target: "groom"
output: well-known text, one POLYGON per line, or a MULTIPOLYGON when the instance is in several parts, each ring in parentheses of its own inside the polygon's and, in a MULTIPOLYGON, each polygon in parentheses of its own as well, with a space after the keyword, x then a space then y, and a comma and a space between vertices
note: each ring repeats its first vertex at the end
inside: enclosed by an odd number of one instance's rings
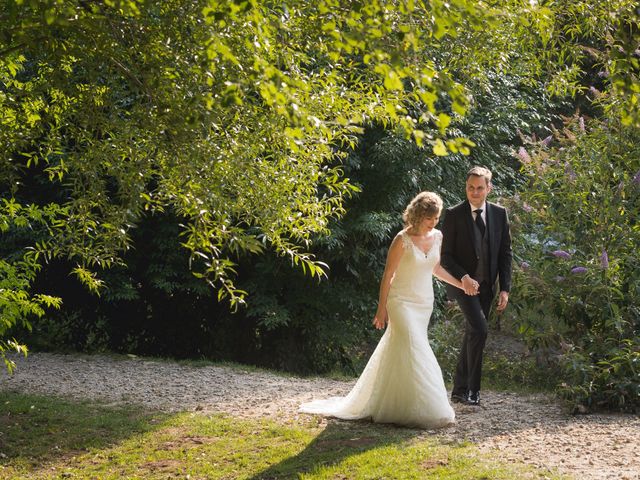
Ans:
POLYGON ((479 405, 483 351, 487 335, 487 321, 495 293, 496 278, 500 279, 497 311, 501 312, 506 308, 509 296, 512 258, 510 229, 506 209, 485 200, 492 189, 492 173, 488 169, 476 166, 468 172, 466 183, 467 200, 447 210, 442 231, 444 237, 441 250, 441 265, 456 278, 462 280, 464 291, 447 285, 448 296, 458 302, 466 320, 466 326, 456 370, 451 398, 453 402, 479 405))

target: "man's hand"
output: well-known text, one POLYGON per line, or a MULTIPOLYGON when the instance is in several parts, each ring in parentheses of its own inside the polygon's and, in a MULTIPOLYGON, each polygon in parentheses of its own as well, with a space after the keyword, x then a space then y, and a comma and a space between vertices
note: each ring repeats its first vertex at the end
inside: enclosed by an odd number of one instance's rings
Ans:
POLYGON ((465 294, 472 296, 479 294, 479 283, 473 279, 467 274, 461 279, 462 285, 463 291, 464 289, 465 294))
POLYGON ((509 297, 509 292, 503 291, 502 290, 499 294, 497 309, 498 312, 503 312, 507 306, 509 297))

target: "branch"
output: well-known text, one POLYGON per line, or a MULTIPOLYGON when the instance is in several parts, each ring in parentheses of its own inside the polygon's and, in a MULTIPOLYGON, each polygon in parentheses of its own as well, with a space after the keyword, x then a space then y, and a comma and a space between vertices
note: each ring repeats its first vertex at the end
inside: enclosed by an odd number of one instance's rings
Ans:
POLYGON ((106 57, 118 68, 143 91, 150 101, 153 102, 153 97, 149 91, 144 83, 129 71, 130 70, 114 58, 110 56, 106 57))
MULTIPOLYGON (((0 58, 3 58, 16 51, 22 48, 27 46, 30 42, 24 42, 19 44, 18 44, 0 51, 0 58)), ((32 43, 36 43, 46 39, 48 37, 44 36, 40 36, 42 37, 35 38, 32 43)))

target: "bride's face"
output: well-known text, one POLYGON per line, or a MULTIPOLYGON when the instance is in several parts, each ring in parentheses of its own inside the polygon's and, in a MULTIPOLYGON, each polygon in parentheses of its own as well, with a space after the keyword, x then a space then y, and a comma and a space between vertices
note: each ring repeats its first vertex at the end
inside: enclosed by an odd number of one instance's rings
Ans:
POLYGON ((440 219, 440 214, 438 213, 437 215, 429 217, 424 217, 420 225, 420 230, 426 232, 430 231, 434 228, 435 228, 438 223, 440 219))

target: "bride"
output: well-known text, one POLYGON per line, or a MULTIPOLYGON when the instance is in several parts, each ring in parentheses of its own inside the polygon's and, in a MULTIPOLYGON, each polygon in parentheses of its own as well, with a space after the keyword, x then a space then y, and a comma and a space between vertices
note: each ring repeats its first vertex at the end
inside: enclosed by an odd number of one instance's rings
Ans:
POLYGON ((408 205, 403 215, 405 228, 396 235, 390 247, 380 287, 378 307, 373 322, 377 329, 387 328, 356 384, 347 396, 316 400, 302 405, 299 410, 304 413, 319 414, 350 420, 369 418, 376 422, 428 428, 445 426, 454 422, 455 414, 449 403, 440 367, 428 342, 427 330, 434 303, 432 275, 461 289, 462 283, 444 270, 439 261, 442 233, 436 229, 443 205, 441 198, 433 192, 421 192, 408 205))

